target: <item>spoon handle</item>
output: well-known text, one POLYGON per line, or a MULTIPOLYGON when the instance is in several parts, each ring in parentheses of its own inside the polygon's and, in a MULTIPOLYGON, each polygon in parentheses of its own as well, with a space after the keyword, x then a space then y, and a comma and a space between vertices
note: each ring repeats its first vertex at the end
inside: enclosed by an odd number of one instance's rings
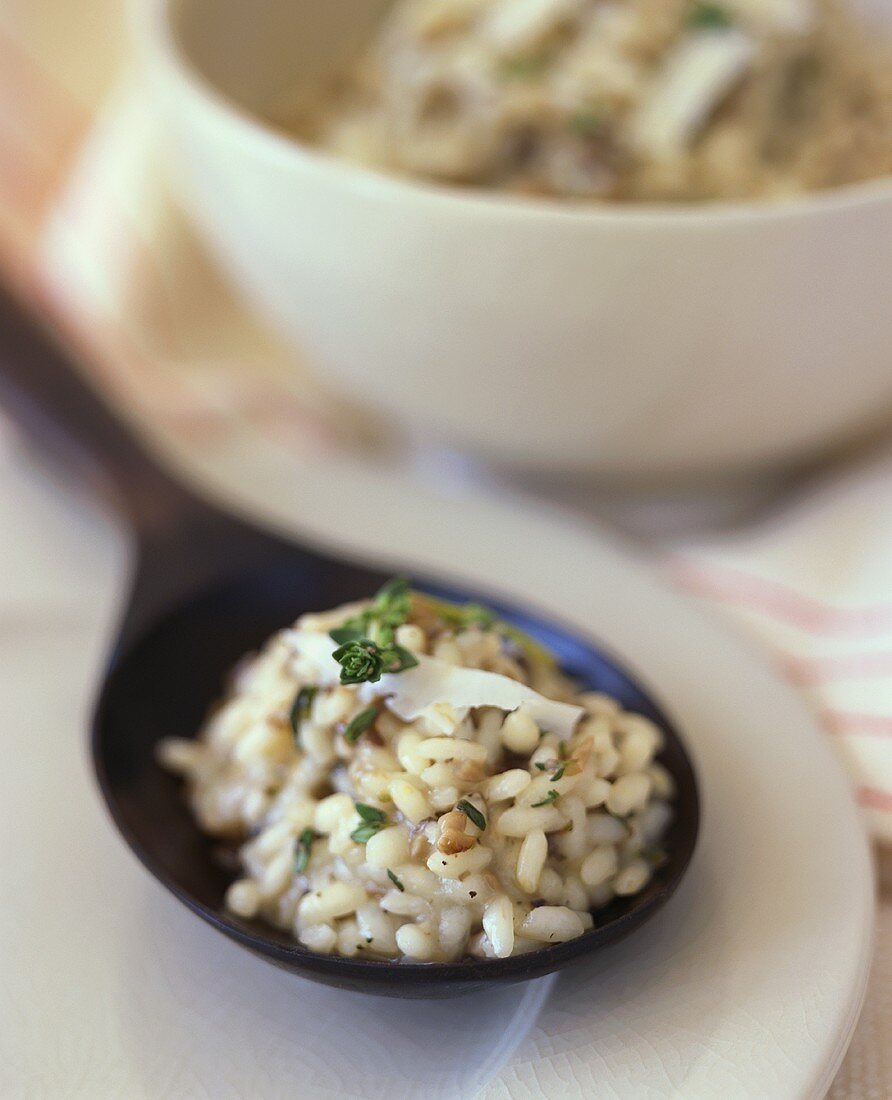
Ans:
POLYGON ((180 511, 188 498, 187 492, 163 471, 124 423, 85 380, 83 372, 46 324, 36 318, 7 288, 0 286, 0 405, 27 434, 66 469, 72 469, 86 481, 99 488, 125 520, 140 530, 180 511))

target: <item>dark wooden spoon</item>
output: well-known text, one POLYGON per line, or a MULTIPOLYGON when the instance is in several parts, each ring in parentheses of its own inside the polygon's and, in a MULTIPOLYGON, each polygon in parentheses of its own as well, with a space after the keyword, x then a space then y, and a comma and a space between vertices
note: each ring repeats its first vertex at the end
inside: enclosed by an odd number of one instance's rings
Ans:
POLYGON ((670 897, 688 866, 700 825, 698 791, 690 760, 671 724, 647 692, 596 644, 537 616, 474 592, 458 592, 416 579, 417 585, 446 598, 483 602, 552 649, 564 669, 589 689, 607 691, 629 709, 651 716, 665 731, 666 743, 661 758, 677 784, 676 815, 667 837, 667 857, 642 894, 616 900, 595 914, 595 927, 577 939, 516 957, 445 964, 401 964, 312 954, 285 934, 258 922, 241 920, 225 910, 222 897, 232 876, 215 856, 214 842, 201 834, 185 804, 179 783, 155 764, 154 749, 161 737, 194 735, 236 661, 307 609, 322 609, 374 593, 391 572, 338 559, 253 527, 194 495, 151 459, 124 424, 86 383, 59 343, 9 295, 0 292, 0 398, 7 410, 47 448, 102 489, 135 536, 135 568, 95 711, 91 745, 98 783, 113 820, 128 844, 153 876, 210 925, 258 955, 302 976, 347 989, 410 997, 442 996, 479 989, 491 982, 518 981, 543 975, 622 938, 654 914, 670 897))

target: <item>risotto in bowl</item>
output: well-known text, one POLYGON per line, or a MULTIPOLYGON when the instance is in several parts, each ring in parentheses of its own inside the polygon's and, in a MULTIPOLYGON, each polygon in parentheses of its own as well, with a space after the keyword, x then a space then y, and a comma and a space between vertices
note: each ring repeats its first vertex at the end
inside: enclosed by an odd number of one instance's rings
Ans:
POLYGON ((429 447, 433 441, 522 471, 652 480, 747 474, 801 460, 885 419, 892 395, 888 363, 892 181, 884 171, 889 102, 870 58, 892 34, 892 0, 859 0, 841 12, 833 0, 704 4, 668 0, 463 2, 278 0, 241 0, 155 0, 139 7, 143 53, 183 201, 235 283, 362 421, 429 447), (318 91, 341 81, 339 95, 320 104, 318 91), (783 119, 770 108, 773 96, 786 103, 783 119))
POLYGON ((369 601, 303 616, 236 668, 229 693, 194 740, 170 739, 158 746, 162 764, 185 778, 189 805, 202 831, 227 844, 239 867, 224 899, 231 918, 271 928, 307 952, 356 961, 447 965, 508 961, 575 941, 624 919, 638 894, 653 892, 672 856, 677 780, 661 758, 667 731, 651 717, 629 711, 605 691, 586 690, 560 669, 548 649, 483 606, 446 602, 394 580, 369 601))
POLYGON ((784 196, 892 174, 892 38, 873 34, 844 0, 404 0, 394 5, 371 44, 333 83, 295 115, 298 130, 334 153, 370 166, 451 182, 557 197, 609 201, 685 201, 784 196))

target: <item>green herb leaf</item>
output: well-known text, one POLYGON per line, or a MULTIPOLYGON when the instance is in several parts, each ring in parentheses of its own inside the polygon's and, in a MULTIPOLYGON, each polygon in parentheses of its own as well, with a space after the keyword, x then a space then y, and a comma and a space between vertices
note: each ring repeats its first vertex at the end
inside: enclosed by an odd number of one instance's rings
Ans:
POLYGON ((486 820, 482 813, 471 803, 468 800, 464 799, 457 803, 456 809, 465 813, 475 826, 482 831, 486 829, 486 820))
POLYGON ((356 742, 374 722, 378 715, 378 707, 373 705, 362 711, 349 722, 344 730, 343 736, 351 744, 356 742))
POLYGON ((373 822, 369 822, 361 825, 354 830, 350 835, 351 839, 356 842, 362 844, 367 843, 368 840, 381 830, 383 823, 373 822))
POLYGON ((567 746, 565 741, 561 740, 558 744, 558 756, 561 761, 565 761, 567 757, 567 746))
POLYGON ((552 774, 550 778, 552 782, 556 782, 561 779, 564 774, 565 769, 566 765, 562 764, 562 765, 558 767, 556 771, 552 774))
POLYGON ((386 583, 379 591, 376 596, 371 609, 372 616, 393 629, 404 623, 410 614, 410 593, 408 580, 404 577, 397 577, 386 583))
POLYGON ((378 682, 384 669, 384 662, 380 649, 370 639, 363 638, 342 644, 331 655, 341 665, 340 682, 344 684, 354 684, 366 682, 378 682))
POLYGON ((412 653, 403 647, 393 644, 382 647, 368 638, 361 637, 346 642, 333 652, 332 656, 341 666, 340 682, 344 684, 353 684, 367 682, 377 682, 384 673, 398 673, 417 665, 418 661, 412 653))
POLYGON ((542 762, 536 762, 536 768, 542 771, 547 771, 549 764, 542 762))
POLYGON ((384 672, 400 672, 417 665, 417 660, 408 650, 394 644, 395 630, 408 619, 411 608, 408 581, 404 578, 395 578, 381 588, 370 605, 363 612, 330 631, 329 635, 338 646, 332 656, 341 666, 340 683, 353 684, 378 681, 384 672))
POLYGON ((294 860, 294 869, 296 874, 302 874, 305 870, 310 860, 312 845, 317 836, 314 830, 308 827, 303 830, 298 837, 295 845, 294 860))
POLYGON ((388 877, 397 889, 397 890, 404 893, 405 889, 403 884, 392 870, 388 869, 387 872, 388 877))
POLYGON ((384 651, 383 655, 386 671, 389 673, 398 673, 418 665, 418 660, 411 652, 403 647, 397 645, 393 645, 384 651))
POLYGON ((387 819, 385 813, 379 809, 356 801, 355 806, 356 810, 362 820, 367 823, 384 823, 387 819))
POLYGON ((545 798, 531 805, 534 807, 539 807, 553 804, 559 796, 558 790, 550 789, 547 793, 545 798))
POLYGON ((294 735, 295 744, 297 744, 300 730, 300 725, 309 715, 313 701, 319 689, 315 686, 304 686, 298 692, 292 705, 289 715, 290 724, 294 735))
POLYGON ((567 120, 568 129, 573 135, 582 139, 590 139, 598 137, 605 131, 605 119, 602 113, 595 110, 583 110, 573 113, 567 120))
POLYGON ((330 636, 336 641, 362 640, 365 636, 383 648, 392 645, 395 629, 404 623, 409 615, 411 607, 408 580, 400 577, 391 580, 381 588, 374 598, 370 606, 358 615, 349 619, 341 626, 330 632, 330 636))
POLYGON ((686 21, 688 26, 703 29, 723 29, 729 27, 732 22, 731 16, 723 7, 718 4, 703 1, 695 4, 686 21))

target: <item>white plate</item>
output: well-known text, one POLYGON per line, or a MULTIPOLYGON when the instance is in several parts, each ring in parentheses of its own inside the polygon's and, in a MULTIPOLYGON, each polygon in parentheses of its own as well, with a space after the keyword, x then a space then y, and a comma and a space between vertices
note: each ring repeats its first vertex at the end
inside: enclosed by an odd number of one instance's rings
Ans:
POLYGON ((470 492, 424 491, 407 478, 336 459, 283 471, 280 458, 256 450, 212 457, 216 481, 248 501, 261 485, 271 515, 305 518, 318 535, 335 538, 348 524, 354 546, 466 577, 531 602, 600 636, 656 687, 696 756, 705 802, 702 841, 688 877, 667 909, 630 939, 559 979, 429 1007, 360 998, 309 985, 249 957, 192 917, 149 879, 111 833, 88 776, 81 738, 90 673, 98 664, 123 566, 120 543, 99 520, 58 501, 26 468, 4 469, 0 482, 0 554, 5 566, 0 602, 20 607, 22 628, 0 638, 0 692, 5 752, 0 803, 14 826, 0 829, 2 981, 0 1094, 108 1097, 413 1097, 553 1097, 818 1098, 831 1080, 855 1024, 867 973, 872 923, 871 873, 867 846, 843 773, 801 702, 760 657, 688 601, 668 590, 644 563, 580 523, 517 501, 492 502, 470 492))

